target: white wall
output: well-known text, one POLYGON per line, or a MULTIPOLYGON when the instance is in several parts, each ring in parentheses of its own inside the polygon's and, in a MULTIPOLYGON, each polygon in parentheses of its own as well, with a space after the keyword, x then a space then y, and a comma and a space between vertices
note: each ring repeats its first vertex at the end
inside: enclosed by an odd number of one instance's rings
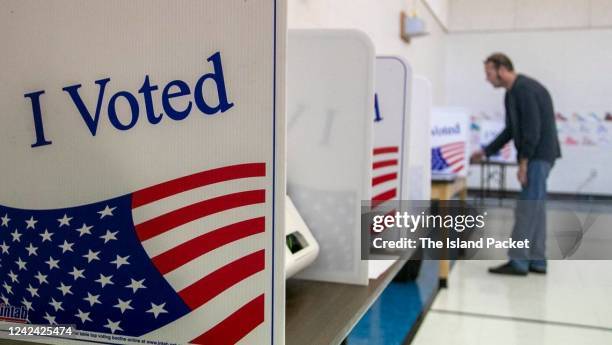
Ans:
POLYGON ((512 59, 517 70, 542 81, 552 94, 556 108, 563 111, 609 111, 612 107, 612 28, 599 30, 579 30, 506 33, 479 33, 451 34, 448 38, 446 69, 447 73, 447 100, 450 105, 465 105, 479 110, 492 111, 501 110, 504 91, 494 90, 485 80, 482 61, 491 53, 498 51, 508 54, 512 59))
POLYGON ((608 0, 451 0, 448 18, 450 30, 454 32, 464 31, 517 30, 528 30, 580 28, 612 27, 612 1, 608 0))
MULTIPOLYGON (((446 68, 447 73, 446 86, 446 99, 448 104, 468 107, 476 114, 482 111, 489 113, 503 113, 503 90, 494 90, 485 80, 482 62, 490 52, 499 51, 507 53, 513 60, 518 71, 534 77, 542 82, 550 91, 554 101, 555 109, 567 115, 576 112, 583 114, 594 112, 601 115, 612 110, 612 29, 578 30, 482 33, 453 33, 448 36, 446 68)), ((612 195, 612 176, 609 172, 612 167, 612 147, 574 147, 562 146, 564 158, 559 161, 552 173, 549 186, 552 191, 574 193, 594 172, 597 176, 585 186, 583 192, 612 195)), ((509 181, 516 187, 514 175, 509 173, 509 181)))
MULTIPOLYGON (((447 30, 449 26, 450 12, 450 4, 452 0, 425 0, 423 3, 429 8, 440 23, 447 30)), ((416 1, 418 0, 413 0, 416 1)))
MULTIPOLYGON (((444 97, 444 86, 445 82, 444 65, 445 43, 446 35, 445 30, 423 1, 415 0, 411 1, 405 0, 288 0, 288 28, 353 28, 361 30, 368 34, 374 43, 377 55, 400 55, 406 58, 412 66, 414 73, 425 77, 432 81, 434 104, 442 104, 444 97), (399 37, 400 27, 399 20, 401 11, 411 12, 415 3, 418 15, 425 19, 428 31, 430 35, 413 39, 410 44, 404 43, 399 37)), ((445 0, 426 0, 430 1, 437 14, 444 18, 448 8, 445 0)))

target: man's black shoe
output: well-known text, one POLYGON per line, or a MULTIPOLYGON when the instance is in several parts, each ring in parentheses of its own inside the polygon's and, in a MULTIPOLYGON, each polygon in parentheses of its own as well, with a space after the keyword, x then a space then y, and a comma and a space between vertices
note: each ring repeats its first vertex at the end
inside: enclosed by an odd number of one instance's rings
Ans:
POLYGON ((521 276, 526 276, 528 272, 527 271, 523 271, 515 267, 511 262, 508 262, 500 266, 489 268, 489 272, 491 273, 498 274, 510 275, 521 276))
POLYGON ((540 274, 545 274, 547 273, 547 269, 546 267, 542 268, 540 267, 530 266, 529 268, 529 272, 540 274))

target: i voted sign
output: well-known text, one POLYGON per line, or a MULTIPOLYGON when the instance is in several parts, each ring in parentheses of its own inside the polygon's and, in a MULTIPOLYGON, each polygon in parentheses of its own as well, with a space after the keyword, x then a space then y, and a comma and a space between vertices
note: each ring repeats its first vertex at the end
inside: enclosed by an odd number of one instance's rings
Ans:
MULTIPOLYGON (((182 80, 174 80, 169 82, 159 91, 160 87, 151 81, 149 75, 145 76, 142 86, 135 92, 125 91, 118 91, 111 96, 106 93, 109 100, 105 100, 105 92, 111 79, 110 77, 94 81, 97 91, 97 96, 94 107, 88 108, 79 92, 82 84, 71 85, 62 88, 69 96, 76 110, 81 116, 92 136, 96 135, 101 115, 107 115, 109 121, 114 128, 121 131, 126 131, 134 127, 138 121, 142 110, 143 118, 146 114, 146 121, 153 125, 160 123, 164 115, 171 120, 178 121, 184 120, 190 114, 194 103, 199 112, 206 115, 212 115, 223 113, 235 105, 228 100, 220 52, 217 52, 207 59, 212 65, 212 71, 201 76, 192 88, 188 83, 182 80), (204 94, 204 88, 207 81, 212 82, 216 91, 215 100, 216 104, 211 107, 204 94), (123 101, 130 108, 125 116, 126 120, 120 119, 118 109, 123 101), (159 97, 162 105, 163 112, 156 111, 153 98, 156 93, 159 97), (194 98, 186 101, 186 105, 179 109, 174 104, 184 97, 194 98), (102 109, 102 104, 107 104, 106 113, 102 109)), ((41 95, 45 94, 45 89, 24 94, 24 97, 30 99, 32 106, 32 113, 36 140, 32 147, 49 145, 53 143, 46 139, 44 133, 44 125, 41 108, 41 95)))
POLYGON ((4 310, 17 310, 17 317, 0 317, 0 338, 7 338, 9 328, 15 324, 74 325, 72 334, 20 338, 41 343, 194 344, 284 344, 284 233, 285 161, 285 137, 284 86, 286 22, 284 1, 245 2, 241 0, 165 2, 135 1, 84 2, 73 0, 44 1, 5 1, 0 16, 1 44, 8 53, 0 57, 0 160, 0 303, 4 310))

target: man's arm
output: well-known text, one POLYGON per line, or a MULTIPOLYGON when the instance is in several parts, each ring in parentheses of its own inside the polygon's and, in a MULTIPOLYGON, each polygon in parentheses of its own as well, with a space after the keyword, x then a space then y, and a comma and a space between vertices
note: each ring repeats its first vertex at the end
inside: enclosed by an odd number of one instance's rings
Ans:
POLYGON ((477 163, 481 161, 485 156, 488 157, 494 154, 502 148, 506 143, 510 141, 512 137, 510 129, 506 126, 502 132, 486 147, 483 149, 479 149, 473 152, 469 160, 473 163, 477 163))
POLYGON ((488 145, 484 148, 484 152, 487 157, 491 156, 497 152, 507 143, 512 139, 511 131, 507 125, 499 135, 488 145))
POLYGON ((528 160, 532 158, 540 141, 541 123, 541 117, 535 93, 528 90, 522 90, 518 97, 519 121, 521 142, 517 145, 519 152, 519 161, 528 160))
POLYGON ((517 177, 522 186, 526 186, 528 182, 527 173, 529 160, 532 158, 540 141, 541 121, 541 116, 535 92, 523 88, 518 95, 519 122, 519 126, 521 133, 521 140, 518 146, 519 154, 519 168, 517 172, 517 177))

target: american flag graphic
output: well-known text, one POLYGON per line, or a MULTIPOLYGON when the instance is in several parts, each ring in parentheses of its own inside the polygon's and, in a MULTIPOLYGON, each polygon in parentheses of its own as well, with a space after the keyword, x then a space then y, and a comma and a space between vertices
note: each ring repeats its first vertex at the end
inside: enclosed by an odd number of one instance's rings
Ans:
POLYGON ((398 198, 399 184, 400 179, 399 175, 400 165, 400 154, 398 146, 384 146, 374 148, 373 152, 372 195, 372 209, 375 209, 387 201, 398 198))
POLYGON ((212 344, 234 344, 262 331, 264 320, 265 287, 269 284, 269 277, 265 276, 266 218, 266 163, 248 163, 222 167, 179 178, 112 199, 82 206, 50 210, 26 210, 0 206, 0 303, 28 308, 28 322, 35 324, 75 324, 78 330, 157 339, 166 339, 179 343, 212 344))
POLYGON ((460 141, 450 143, 437 147, 432 148, 432 169, 434 172, 445 173, 457 173, 463 169, 464 165, 466 145, 465 142, 460 141))

